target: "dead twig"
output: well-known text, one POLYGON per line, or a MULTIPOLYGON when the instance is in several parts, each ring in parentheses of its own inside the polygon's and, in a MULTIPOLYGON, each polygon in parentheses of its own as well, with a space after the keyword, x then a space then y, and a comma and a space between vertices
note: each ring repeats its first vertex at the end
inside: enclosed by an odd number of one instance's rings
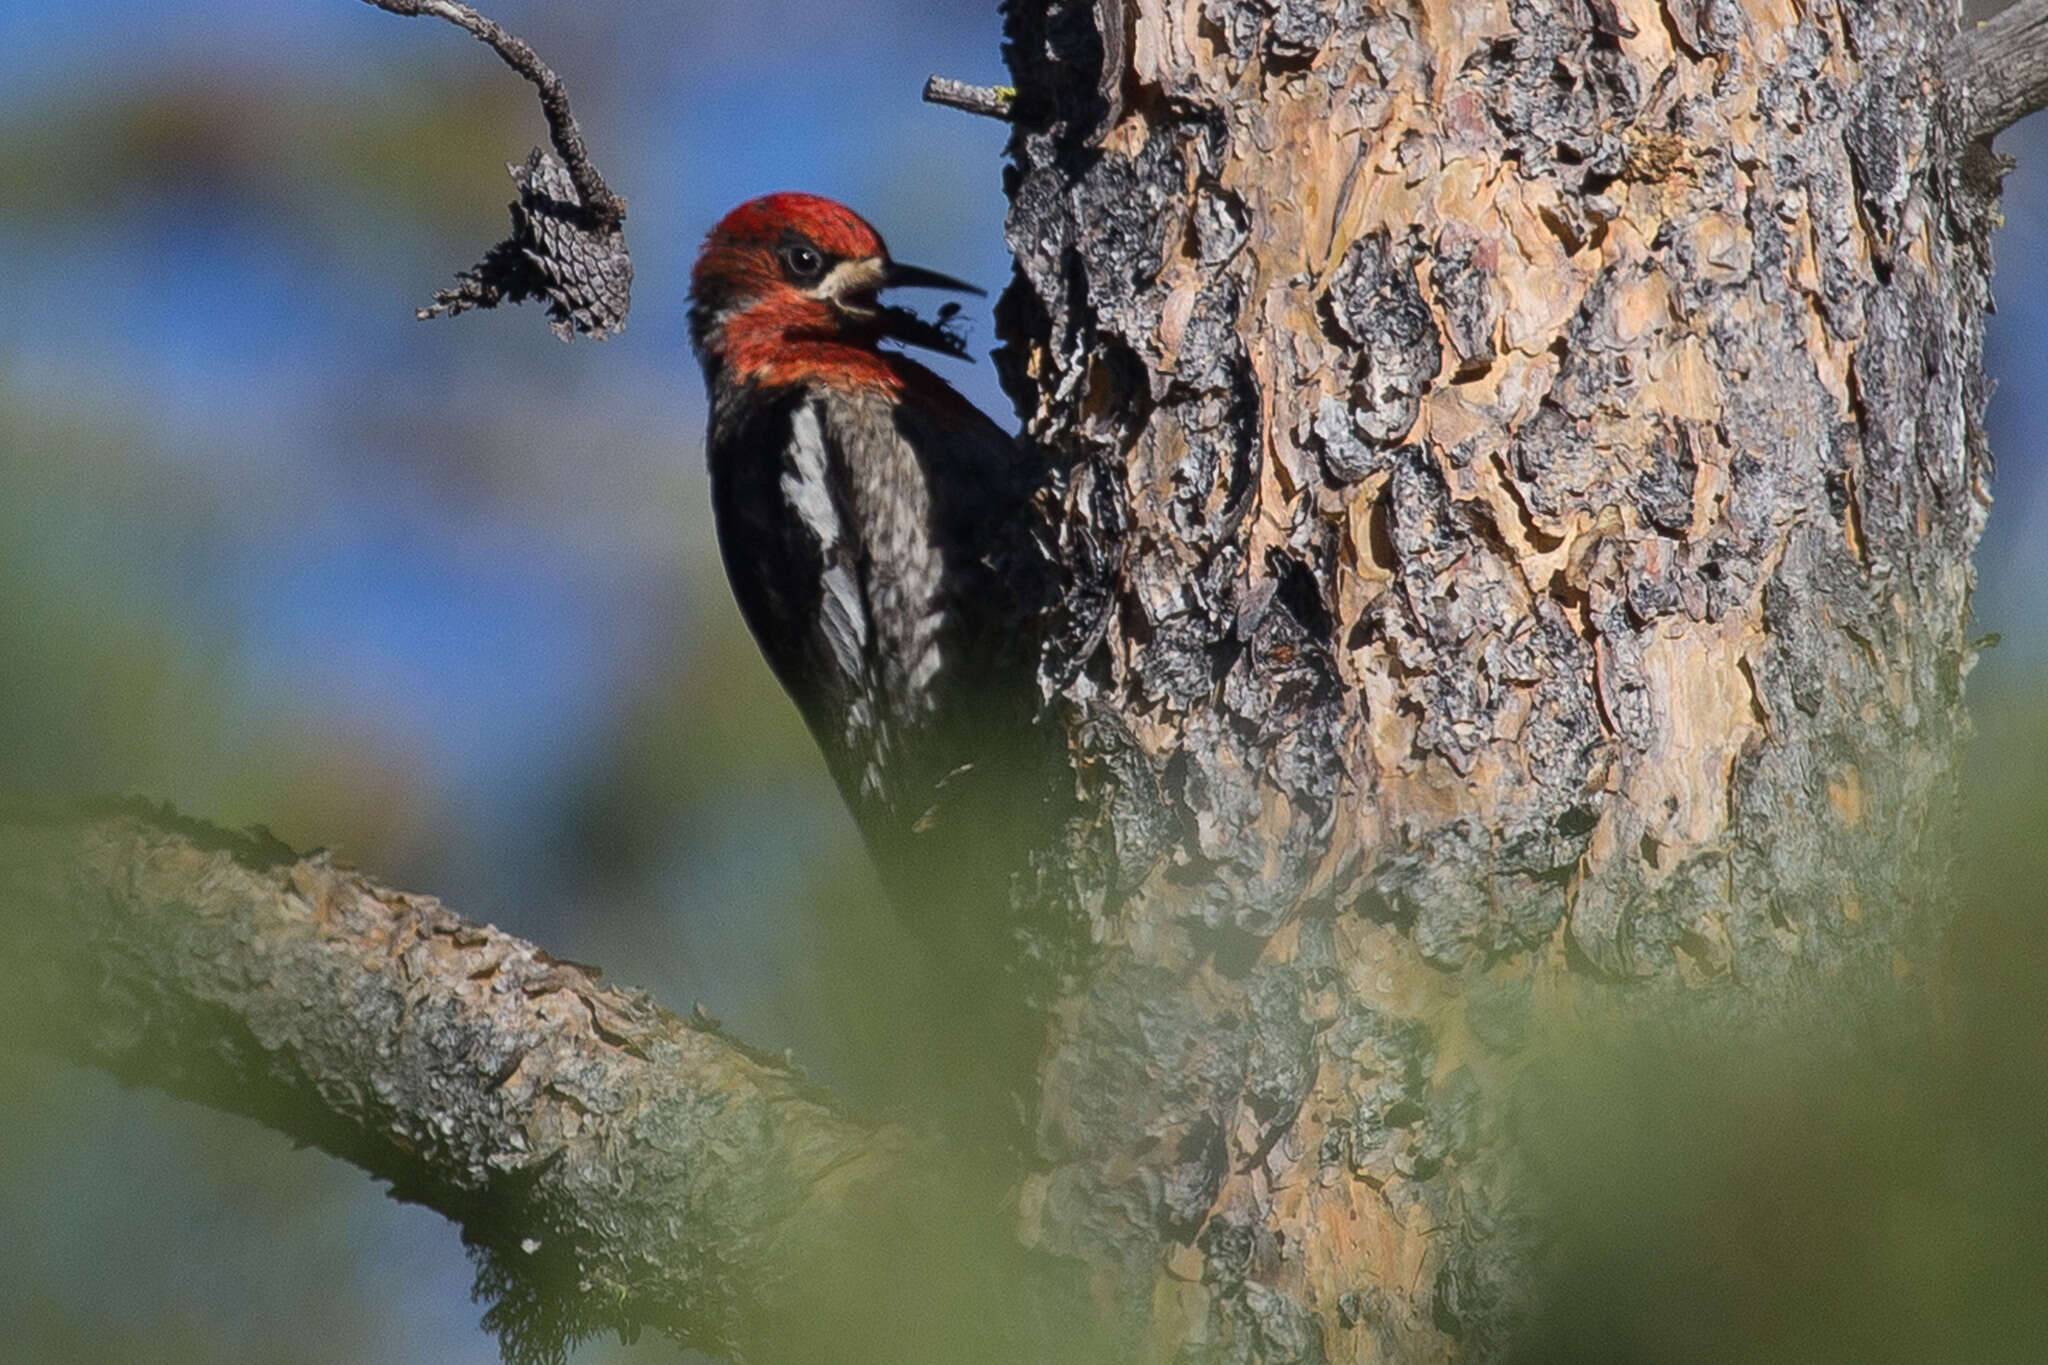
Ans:
POLYGON ((562 82, 526 42, 471 7, 453 0, 364 0, 375 7, 401 16, 436 16, 461 27, 486 44, 538 90, 556 157, 536 148, 524 164, 509 166, 520 196, 511 206, 514 232, 417 314, 423 319, 537 297, 547 299, 552 328, 565 340, 580 332, 600 338, 622 328, 629 307, 632 264, 622 236, 626 202, 611 190, 591 161, 562 82))
POLYGON ((1008 86, 979 86, 951 78, 934 75, 928 79, 922 95, 926 102, 947 106, 986 117, 1009 120, 1016 91, 1008 86))

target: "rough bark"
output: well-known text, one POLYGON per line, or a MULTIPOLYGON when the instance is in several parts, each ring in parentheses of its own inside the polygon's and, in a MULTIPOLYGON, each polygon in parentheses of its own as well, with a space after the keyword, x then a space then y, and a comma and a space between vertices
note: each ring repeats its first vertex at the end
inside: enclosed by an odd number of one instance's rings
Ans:
POLYGON ((1013 0, 1008 21, 1015 96, 1005 379, 1034 439, 1068 471, 1059 531, 1072 617, 1046 663, 1096 819, 1082 834, 1070 893, 1100 949, 1053 1011, 1025 1238, 1106 1272, 1140 1359, 1286 1361, 1485 1358, 1512 1334, 1529 1266, 1502 1118, 1532 1032, 1549 1019, 1683 995, 1743 1014, 1913 974, 1939 916, 1975 545, 1988 505, 1980 350, 1991 189, 1940 113, 1939 47, 1956 18, 1940 0, 1557 0, 1298 3, 1288 0, 1013 0))

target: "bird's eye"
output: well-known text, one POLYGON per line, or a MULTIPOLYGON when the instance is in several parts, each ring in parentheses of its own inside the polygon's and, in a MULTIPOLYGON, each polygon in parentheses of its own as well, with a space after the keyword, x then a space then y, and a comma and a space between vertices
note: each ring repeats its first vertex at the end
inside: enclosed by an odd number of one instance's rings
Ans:
POLYGON ((784 266, 793 280, 805 282, 815 281, 822 275, 825 263, 822 253, 814 247, 804 243, 791 243, 782 249, 781 255, 784 266))

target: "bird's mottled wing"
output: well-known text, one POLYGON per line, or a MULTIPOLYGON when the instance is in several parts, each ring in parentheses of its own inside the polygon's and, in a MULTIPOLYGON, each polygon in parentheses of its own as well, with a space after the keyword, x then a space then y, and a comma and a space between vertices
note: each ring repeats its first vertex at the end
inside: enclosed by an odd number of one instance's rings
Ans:
POLYGON ((850 797, 879 790, 874 641, 864 582, 864 550, 845 477, 845 463, 831 447, 826 418, 815 401, 798 389, 769 396, 749 392, 714 416, 712 492, 722 556, 739 607, 767 660, 833 763, 835 777, 850 797))

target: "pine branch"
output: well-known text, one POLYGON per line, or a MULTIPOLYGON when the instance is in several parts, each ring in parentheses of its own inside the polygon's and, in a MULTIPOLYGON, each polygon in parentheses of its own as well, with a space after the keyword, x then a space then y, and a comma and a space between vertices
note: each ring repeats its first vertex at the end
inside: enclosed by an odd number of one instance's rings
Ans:
POLYGON ((318 854, 299 857, 266 835, 241 836, 138 804, 92 811, 0 808, 0 919, 21 977, 0 1008, 13 1037, 139 1083, 247 1116, 353 1163, 456 1222, 479 1261, 479 1286, 511 1360, 559 1360, 568 1343, 597 1331, 655 1327, 706 1351, 792 1359, 833 1314, 832 1284, 855 1293, 846 1252, 918 1215, 937 1216, 935 1145, 898 1128, 857 1123, 791 1067, 724 1036, 709 1019, 685 1020, 509 934, 464 920, 431 897, 396 891, 318 854))

